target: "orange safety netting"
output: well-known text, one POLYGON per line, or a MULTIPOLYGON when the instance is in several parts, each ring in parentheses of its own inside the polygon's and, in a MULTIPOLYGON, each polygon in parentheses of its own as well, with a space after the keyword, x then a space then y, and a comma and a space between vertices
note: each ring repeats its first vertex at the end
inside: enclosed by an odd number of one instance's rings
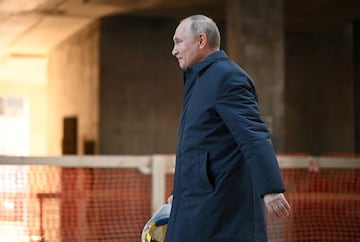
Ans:
MULTIPOLYGON (((151 190, 152 178, 151 174, 143 174, 136 169, 128 168, 62 168, 53 166, 37 165, 2 165, 0 175, 0 238, 7 242, 32 241, 48 241, 55 242, 59 241, 80 242, 88 241, 121 242, 140 242, 142 228, 151 215, 151 190)), ((300 168, 292 169, 281 169, 287 190, 286 195, 292 207, 292 213, 289 217, 280 219, 268 216, 268 227, 269 241, 310 241, 359 241, 360 235, 360 169, 320 169, 315 172, 300 168)), ((173 174, 166 174, 166 196, 170 194, 173 180, 173 174)))

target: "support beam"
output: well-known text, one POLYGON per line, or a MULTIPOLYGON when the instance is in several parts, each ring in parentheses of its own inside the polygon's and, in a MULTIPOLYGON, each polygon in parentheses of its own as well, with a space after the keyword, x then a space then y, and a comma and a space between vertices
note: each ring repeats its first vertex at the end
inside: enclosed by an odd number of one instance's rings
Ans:
POLYGON ((284 85, 284 35, 283 4, 283 0, 227 0, 226 22, 227 26, 227 52, 230 57, 248 72, 256 84, 259 98, 261 111, 267 124, 272 134, 273 141, 277 151, 282 153, 285 134, 285 130, 283 122, 284 116, 284 99, 283 95, 284 85))

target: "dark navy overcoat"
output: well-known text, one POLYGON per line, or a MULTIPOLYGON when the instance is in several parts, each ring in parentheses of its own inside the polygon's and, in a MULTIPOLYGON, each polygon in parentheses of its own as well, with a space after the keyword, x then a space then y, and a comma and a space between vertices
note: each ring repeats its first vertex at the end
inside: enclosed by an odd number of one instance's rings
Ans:
POLYGON ((285 192, 274 150, 265 125, 260 116, 255 88, 251 78, 238 66, 230 60, 223 51, 217 51, 209 56, 203 61, 187 69, 184 75, 184 102, 180 125, 175 168, 172 208, 166 235, 166 242, 244 242, 267 241, 263 202, 262 195, 269 193, 285 192))

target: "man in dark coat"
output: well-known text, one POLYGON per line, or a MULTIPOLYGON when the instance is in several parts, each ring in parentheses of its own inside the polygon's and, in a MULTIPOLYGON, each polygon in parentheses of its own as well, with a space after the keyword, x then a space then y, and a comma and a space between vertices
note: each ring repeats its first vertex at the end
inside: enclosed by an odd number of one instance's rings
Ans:
POLYGON ((178 59, 179 65, 184 71, 184 99, 178 139, 173 193, 169 200, 172 204, 165 242, 244 242, 267 241, 264 206, 279 217, 289 215, 290 207, 283 193, 285 191, 278 164, 268 131, 260 116, 255 87, 250 77, 238 66, 230 60, 224 52, 220 50, 220 35, 216 24, 209 18, 203 15, 194 15, 181 21, 175 32, 173 39, 174 43, 172 54, 178 59))

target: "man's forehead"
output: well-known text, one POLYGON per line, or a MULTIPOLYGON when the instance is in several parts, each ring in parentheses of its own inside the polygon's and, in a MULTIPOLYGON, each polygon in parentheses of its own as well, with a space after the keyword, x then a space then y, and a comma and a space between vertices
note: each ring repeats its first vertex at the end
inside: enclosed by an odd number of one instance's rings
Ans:
POLYGON ((188 25, 187 21, 182 21, 178 26, 175 31, 173 38, 174 39, 178 38, 182 38, 186 35, 188 31, 187 26, 188 28, 187 24, 188 25))

